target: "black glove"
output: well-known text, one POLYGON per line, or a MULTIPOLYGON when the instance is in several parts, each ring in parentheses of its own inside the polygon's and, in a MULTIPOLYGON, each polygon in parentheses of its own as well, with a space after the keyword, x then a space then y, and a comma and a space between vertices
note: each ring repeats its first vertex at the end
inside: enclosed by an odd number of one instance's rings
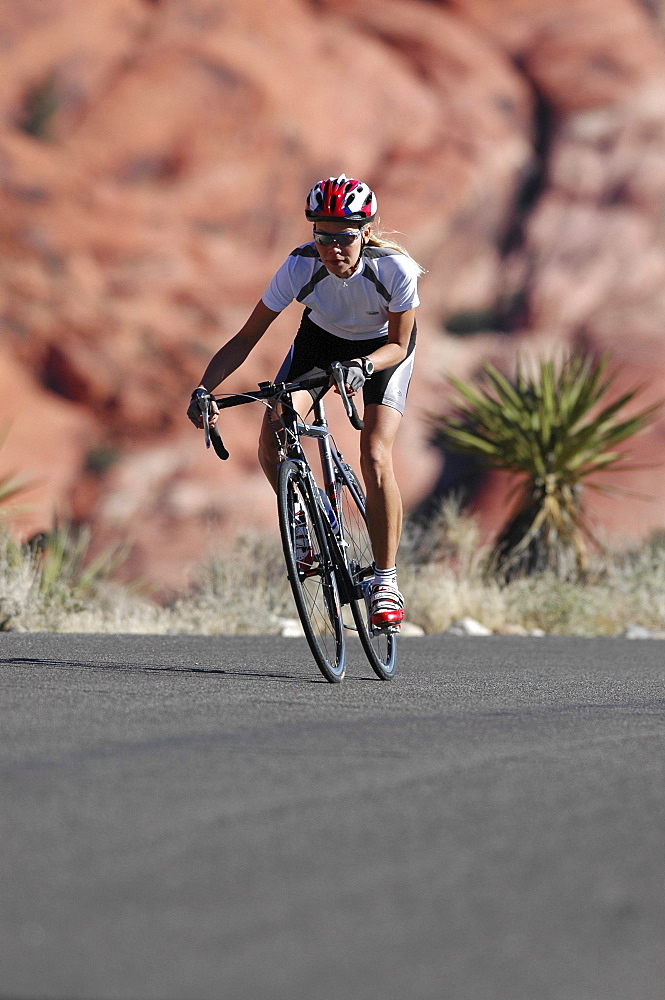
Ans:
MULTIPOLYGON (((200 385, 193 393, 187 411, 187 416, 195 426, 201 428, 203 425, 201 410, 198 403, 198 397, 202 394, 208 394, 206 390, 200 385)), ((210 407, 211 412, 218 411, 213 400, 210 407)))
POLYGON ((364 385, 366 378, 359 363, 354 362, 348 366, 344 365, 345 379, 344 377, 345 384, 350 391, 355 392, 360 392, 364 385))

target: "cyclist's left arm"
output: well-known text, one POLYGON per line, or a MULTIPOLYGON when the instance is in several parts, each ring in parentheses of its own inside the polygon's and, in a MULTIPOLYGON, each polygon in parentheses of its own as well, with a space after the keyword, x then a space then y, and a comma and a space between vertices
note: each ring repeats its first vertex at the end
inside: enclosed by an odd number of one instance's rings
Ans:
POLYGON ((376 371, 380 371, 398 364, 406 357, 415 317, 415 308, 401 312, 388 312, 388 338, 386 343, 367 356, 373 363, 376 371))

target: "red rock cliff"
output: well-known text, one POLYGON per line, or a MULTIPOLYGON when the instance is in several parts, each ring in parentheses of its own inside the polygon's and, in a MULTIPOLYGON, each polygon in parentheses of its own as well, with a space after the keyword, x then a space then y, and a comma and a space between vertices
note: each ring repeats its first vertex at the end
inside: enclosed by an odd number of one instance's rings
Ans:
MULTIPOLYGON (((0 11, 0 330, 0 426, 9 427, 0 465, 35 475, 31 509, 16 526, 25 534, 48 524, 54 509, 93 521, 99 540, 127 532, 136 540, 133 568, 166 583, 180 584, 212 539, 246 525, 272 523, 274 502, 257 469, 254 440, 261 414, 235 410, 224 422, 232 459, 222 467, 183 417, 189 393, 213 351, 238 328, 287 252, 308 236, 302 210, 305 192, 318 178, 343 171, 368 180, 379 196, 381 216, 429 270, 421 289, 419 364, 396 456, 408 506, 429 492, 440 471, 440 457, 429 446, 425 412, 444 408, 443 373, 471 374, 485 356, 509 369, 517 352, 576 343, 615 354, 625 385, 646 380, 649 399, 662 395, 664 379, 665 44, 658 5, 626 0, 458 0, 440 4, 415 0, 241 0, 6 0, 0 11)), ((652 501, 598 502, 592 513, 607 529, 639 534, 665 521, 665 470, 633 472, 629 484, 655 497, 652 501)), ((275 373, 299 319, 292 306, 270 330, 232 386, 246 386, 275 373)), ((634 442, 636 459, 651 461, 663 451, 663 422, 634 442)), ((489 482, 475 502, 488 527, 496 523, 503 500, 489 482)), ((338 435, 353 456, 355 435, 343 426, 338 435)))

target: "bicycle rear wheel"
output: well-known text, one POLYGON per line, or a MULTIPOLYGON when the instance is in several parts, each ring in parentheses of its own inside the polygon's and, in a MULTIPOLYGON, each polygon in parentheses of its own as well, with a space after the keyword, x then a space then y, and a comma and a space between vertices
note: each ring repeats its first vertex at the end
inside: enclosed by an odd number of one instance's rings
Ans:
POLYGON ((320 670, 329 682, 336 683, 343 679, 345 671, 345 636, 339 591, 316 499, 311 494, 307 480, 294 462, 286 461, 280 465, 278 480, 278 508, 280 529, 287 570, 296 606, 308 643, 320 670), (299 534, 297 549, 296 528, 299 534))
POLYGON ((351 602, 351 609, 362 645, 372 668, 380 679, 387 680, 394 676, 396 665, 396 637, 393 633, 381 632, 373 634, 369 621, 369 591, 374 572, 373 554, 366 521, 364 492, 353 469, 345 463, 343 467, 352 489, 338 472, 337 479, 340 515, 346 547, 349 570, 354 583, 361 588, 365 598, 351 602))

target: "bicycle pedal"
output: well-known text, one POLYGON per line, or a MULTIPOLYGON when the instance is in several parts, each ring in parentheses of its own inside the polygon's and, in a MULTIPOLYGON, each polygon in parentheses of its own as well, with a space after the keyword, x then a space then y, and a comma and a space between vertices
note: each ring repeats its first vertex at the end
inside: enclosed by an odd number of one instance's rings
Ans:
POLYGON ((312 577, 321 575, 321 568, 320 563, 316 562, 313 566, 305 568, 306 567, 298 567, 298 575, 303 579, 307 579, 312 577))
POLYGON ((372 636, 376 636, 394 634, 399 634, 401 627, 401 623, 394 625, 388 625, 379 627, 375 626, 370 626, 370 632, 372 636))

